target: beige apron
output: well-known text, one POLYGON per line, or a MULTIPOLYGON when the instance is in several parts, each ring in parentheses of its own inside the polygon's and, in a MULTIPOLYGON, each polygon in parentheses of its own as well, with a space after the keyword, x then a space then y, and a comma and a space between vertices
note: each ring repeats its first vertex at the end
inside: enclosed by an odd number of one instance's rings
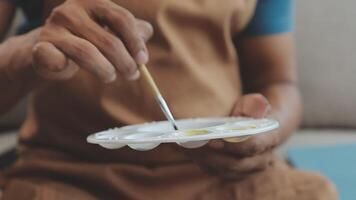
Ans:
MULTIPOLYGON (((296 199, 300 200, 315 199, 334 199, 330 192, 323 192, 330 188, 326 181, 319 177, 294 171, 279 161, 275 161, 267 170, 257 173, 239 181, 226 181, 205 173, 183 153, 182 147, 175 145, 161 145, 156 149, 146 152, 133 151, 128 148, 116 150, 108 150, 86 143, 86 135, 112 127, 165 119, 145 84, 141 81, 131 82, 120 79, 109 85, 103 84, 83 70, 70 80, 65 82, 54 82, 44 85, 33 93, 27 119, 21 129, 20 144, 20 157, 16 164, 7 171, 3 184, 5 186, 4 199, 44 199, 48 200, 71 199, 136 199, 141 200, 180 199, 266 199, 296 199)), ((176 118, 219 116, 227 116, 241 93, 241 86, 238 65, 238 58, 232 39, 245 27, 252 15, 256 4, 254 0, 118 0, 116 2, 130 11, 137 17, 151 22, 155 30, 154 37, 147 43, 151 58, 148 66, 176 118)), ((54 1, 48 1, 50 6, 54 1)))

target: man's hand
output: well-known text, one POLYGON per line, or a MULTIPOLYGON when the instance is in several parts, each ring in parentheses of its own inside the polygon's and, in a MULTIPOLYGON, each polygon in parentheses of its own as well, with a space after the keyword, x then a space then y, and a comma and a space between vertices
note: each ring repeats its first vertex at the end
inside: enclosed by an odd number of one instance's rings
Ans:
MULTIPOLYGON (((240 143, 232 143, 226 142, 222 140, 214 140, 209 143, 210 147, 217 150, 228 153, 231 153, 237 156, 242 157, 254 156, 254 155, 262 153, 270 149, 275 145, 272 140, 270 134, 263 134, 259 135, 250 137, 246 140, 240 143)), ((242 116, 256 118, 261 118, 265 117, 269 115, 271 111, 271 106, 268 101, 263 95, 259 94, 249 94, 244 96, 236 103, 234 108, 231 114, 233 116, 242 116)))
POLYGON ((40 75, 48 79, 57 80, 65 80, 70 78, 77 72, 79 68, 83 68, 106 83, 114 81, 118 73, 129 80, 134 80, 139 77, 139 73, 137 69, 137 64, 144 64, 148 62, 148 54, 145 43, 153 35, 153 29, 150 24, 142 20, 137 19, 127 10, 117 5, 109 0, 68 0, 54 9, 44 25, 40 34, 39 41, 33 49, 34 63, 36 70, 40 75))
MULTIPOLYGON (((231 143, 220 140, 213 140, 205 147, 199 149, 187 150, 187 154, 191 157, 205 169, 212 173, 217 174, 225 178, 237 178, 245 175, 251 172, 261 170, 267 167, 270 163, 272 159, 272 154, 269 150, 273 148, 276 144, 271 134, 260 134, 262 135, 253 136, 242 142, 238 143, 231 143)), ((250 94, 242 97, 236 104, 232 112, 232 116, 243 116, 257 118, 266 117, 271 111, 271 107, 267 99, 260 94, 250 94)))

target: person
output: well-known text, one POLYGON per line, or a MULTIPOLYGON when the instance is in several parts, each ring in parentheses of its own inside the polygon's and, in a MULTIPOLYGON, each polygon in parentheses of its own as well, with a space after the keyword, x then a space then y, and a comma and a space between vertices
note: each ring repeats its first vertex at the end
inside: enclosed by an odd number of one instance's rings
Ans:
POLYGON ((0 112, 4 113, 23 97, 30 93, 30 99, 27 117, 20 130, 18 150, 19 158, 13 165, 4 171, 0 183, 3 193, 2 200, 25 199, 67 200, 72 199, 171 199, 280 200, 336 200, 337 195, 333 185, 320 175, 293 169, 272 153, 273 148, 283 143, 299 124, 301 113, 301 103, 297 83, 293 36, 293 2, 289 0, 243 0, 219 1, 212 0, 190 1, 89 0, 46 1, 42 3, 45 22, 30 32, 5 40, 0 47, 0 89, 2 94, 0 100, 0 112), (273 132, 252 137, 240 143, 232 143, 216 140, 199 149, 186 149, 174 144, 165 144, 146 152, 135 151, 128 148, 109 150, 85 142, 89 134, 113 127, 165 119, 141 78, 136 64, 147 64, 176 118, 239 116, 256 117, 272 117, 280 121, 281 127, 273 132))

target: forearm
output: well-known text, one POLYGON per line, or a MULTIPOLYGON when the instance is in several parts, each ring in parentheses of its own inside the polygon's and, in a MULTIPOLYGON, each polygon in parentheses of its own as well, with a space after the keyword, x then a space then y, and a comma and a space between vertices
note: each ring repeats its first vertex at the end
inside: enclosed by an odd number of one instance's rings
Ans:
POLYGON ((35 73, 32 69, 32 48, 35 43, 35 36, 38 31, 34 31, 22 36, 13 37, 7 40, 0 44, 0 90, 1 94, 0 103, 0 114, 1 114, 7 111, 14 105, 32 89, 37 81, 37 77, 35 73))
POLYGON ((252 37, 243 38, 240 42, 238 48, 240 56, 242 80, 245 93, 262 93, 268 100, 272 107, 272 116, 280 122, 280 128, 270 136, 273 141, 270 143, 277 145, 283 142, 296 128, 299 124, 301 116, 301 104, 300 96, 297 85, 298 79, 297 79, 295 54, 293 37, 292 33, 287 33, 270 36, 252 37))
POLYGON ((298 88, 295 83, 286 83, 283 82, 279 83, 271 84, 257 91, 264 95, 270 103, 272 107, 271 117, 272 117, 278 120, 280 124, 280 128, 269 136, 273 140, 272 144, 278 145, 282 143, 296 130, 300 123, 302 110, 301 99, 300 94, 298 88))

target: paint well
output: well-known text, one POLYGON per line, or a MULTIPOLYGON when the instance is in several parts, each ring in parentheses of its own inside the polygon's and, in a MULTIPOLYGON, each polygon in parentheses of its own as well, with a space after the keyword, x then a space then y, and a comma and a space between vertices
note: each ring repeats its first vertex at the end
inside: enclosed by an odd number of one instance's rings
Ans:
POLYGON ((199 130, 188 130, 184 132, 185 134, 185 135, 189 136, 204 135, 209 133, 209 131, 207 130, 201 129, 197 129, 199 130))
POLYGON ((253 129, 257 128, 257 126, 253 125, 247 125, 245 126, 231 127, 225 129, 225 130, 238 131, 253 129))
MULTIPOLYGON (((176 121, 179 129, 179 131, 191 130, 195 130, 199 129, 212 127, 215 126, 219 126, 225 124, 225 122, 207 121, 187 120, 183 120, 185 121, 176 121)), ((148 132, 165 132, 174 131, 174 130, 169 122, 165 121, 166 122, 161 122, 150 124, 148 124, 138 129, 139 131, 148 132)))

